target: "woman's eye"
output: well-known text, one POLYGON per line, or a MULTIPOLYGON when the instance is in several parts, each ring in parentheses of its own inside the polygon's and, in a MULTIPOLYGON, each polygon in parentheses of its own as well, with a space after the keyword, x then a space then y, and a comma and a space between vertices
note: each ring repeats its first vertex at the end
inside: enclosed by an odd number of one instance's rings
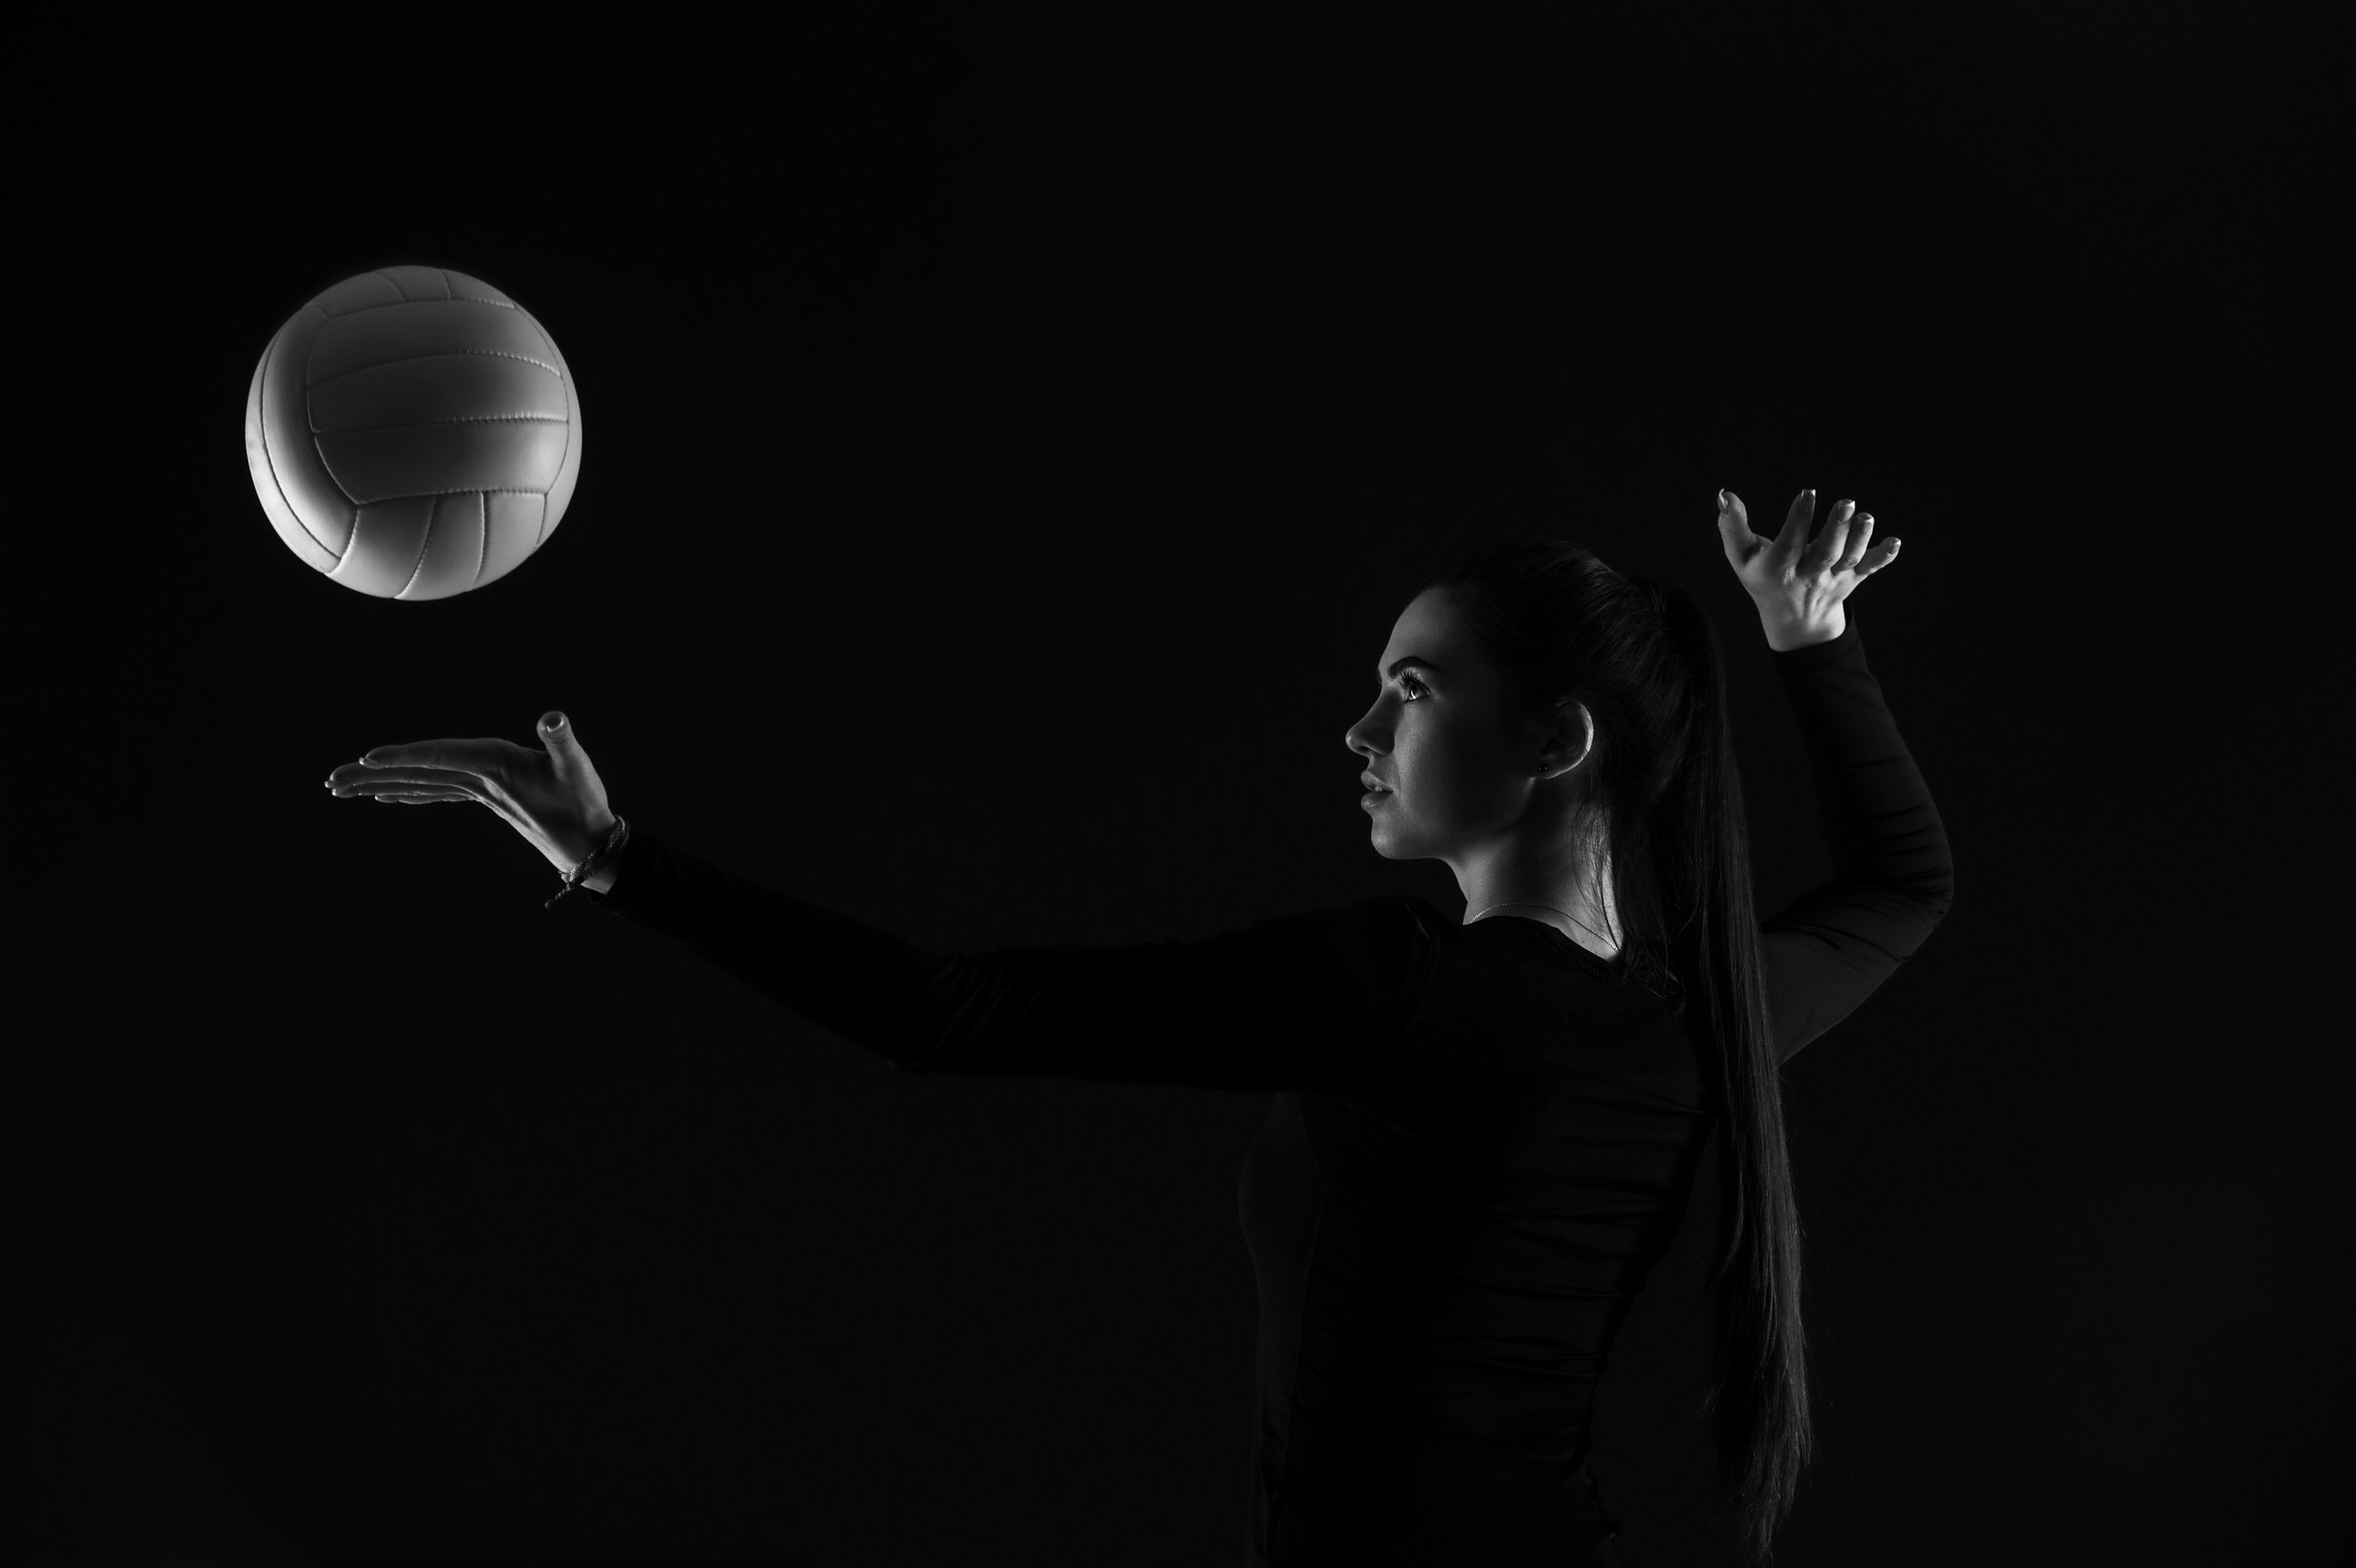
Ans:
POLYGON ((1403 690, 1412 693, 1418 693, 1429 694, 1427 687, 1413 677, 1409 675, 1404 675, 1400 678, 1403 690))

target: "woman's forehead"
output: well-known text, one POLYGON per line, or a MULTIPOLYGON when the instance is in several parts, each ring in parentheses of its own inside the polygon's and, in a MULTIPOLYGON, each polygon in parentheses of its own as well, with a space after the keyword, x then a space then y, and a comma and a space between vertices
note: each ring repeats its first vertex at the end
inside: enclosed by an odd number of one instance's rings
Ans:
POLYGON ((1445 664, 1451 651, 1462 653, 1455 636, 1455 613, 1446 595, 1438 590, 1427 590, 1410 602, 1395 621, 1384 658, 1383 664, 1405 655, 1416 655, 1445 664))

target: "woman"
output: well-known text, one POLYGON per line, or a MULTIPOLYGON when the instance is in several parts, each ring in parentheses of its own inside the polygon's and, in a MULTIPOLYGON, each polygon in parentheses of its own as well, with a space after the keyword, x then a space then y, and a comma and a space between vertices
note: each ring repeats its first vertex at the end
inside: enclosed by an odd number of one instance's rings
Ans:
POLYGON ((338 795, 489 804, 602 909, 672 936, 790 1009, 914 1074, 1014 1074, 1277 1092, 1240 1174, 1240 1209, 1261 1298, 1248 1557, 1254 1564, 1616 1564, 1616 1527, 1585 1469, 1594 1389, 1620 1324, 1681 1220, 1708 1135, 1724 1120, 1729 1235, 1716 1284, 1728 1293, 1712 1395, 1723 1491, 1753 1560, 1765 1560, 1811 1451, 1798 1223, 1786 1157, 1777 1066, 1855 1009, 1929 934, 1952 902, 1952 869, 1942 823, 1869 672, 1843 600, 1897 552, 1844 500, 1812 544, 1813 491, 1801 491, 1773 541, 1753 534, 1741 500, 1720 492, 1718 518, 1726 557, 1750 594, 1810 752, 1835 878, 1761 924, 1754 911, 1744 815, 1715 632, 1683 589, 1621 575, 1567 540, 1510 540, 1459 560, 1407 605, 1377 663, 1380 695, 1343 738, 1363 760, 1372 843, 1384 858, 1445 860, 1468 901, 1460 921, 1411 896, 1284 916, 1202 941, 936 954, 629 831, 560 713, 544 720, 545 751, 477 739, 382 748, 329 777, 338 795))

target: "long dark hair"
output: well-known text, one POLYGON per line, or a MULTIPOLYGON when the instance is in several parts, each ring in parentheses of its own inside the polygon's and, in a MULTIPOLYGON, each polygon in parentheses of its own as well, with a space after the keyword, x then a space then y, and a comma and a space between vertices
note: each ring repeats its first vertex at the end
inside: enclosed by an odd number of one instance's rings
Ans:
POLYGON ((1814 1450, 1801 1307, 1802 1235, 1788 1160, 1779 1072, 1768 1018, 1745 814, 1728 707, 1722 649, 1708 614, 1688 591, 1670 582, 1625 577, 1577 542, 1533 535, 1491 544, 1443 568, 1425 586, 1444 591, 1467 634, 1503 673, 1523 712, 1540 717, 1566 696, 1586 704, 1596 727, 1581 828, 1606 841, 1630 976, 1655 988, 1681 987, 1703 1019, 1724 1108, 1726 1246, 1709 1283, 1721 1324, 1703 1416, 1715 1416, 1719 1489, 1751 1562, 1772 1563, 1773 1542, 1814 1450))

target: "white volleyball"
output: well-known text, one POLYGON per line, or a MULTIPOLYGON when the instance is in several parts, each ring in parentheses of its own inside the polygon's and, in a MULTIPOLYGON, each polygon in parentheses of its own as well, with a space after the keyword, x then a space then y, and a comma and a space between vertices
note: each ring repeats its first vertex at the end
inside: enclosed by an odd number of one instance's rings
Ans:
POLYGON ((573 379, 553 338, 514 301, 476 278, 445 269, 400 265, 349 278, 316 296, 280 328, 261 356, 248 391, 245 434, 250 468, 264 512, 289 550, 335 582, 372 596, 407 600, 442 599, 495 581, 528 558, 555 533, 574 492, 582 452, 580 405, 573 379))

